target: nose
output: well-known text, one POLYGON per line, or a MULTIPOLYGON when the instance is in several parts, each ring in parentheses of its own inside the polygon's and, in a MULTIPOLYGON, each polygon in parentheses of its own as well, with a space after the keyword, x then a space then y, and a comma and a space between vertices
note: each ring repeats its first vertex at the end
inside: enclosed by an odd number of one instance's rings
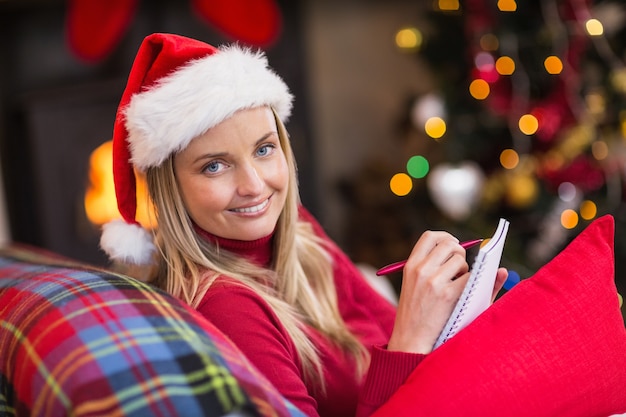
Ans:
POLYGON ((251 164, 245 164, 239 167, 237 178, 237 193, 243 196, 258 195, 264 190, 264 182, 260 170, 255 165, 250 163, 251 164))

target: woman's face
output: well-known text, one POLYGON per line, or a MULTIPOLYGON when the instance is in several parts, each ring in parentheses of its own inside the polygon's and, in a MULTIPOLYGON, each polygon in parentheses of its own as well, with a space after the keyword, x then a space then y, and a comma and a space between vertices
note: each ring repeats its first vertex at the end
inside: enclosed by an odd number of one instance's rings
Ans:
POLYGON ((231 117, 191 141, 188 147, 174 156, 174 170, 184 203, 192 220, 205 231, 220 237, 238 240, 255 240, 271 234, 274 230, 285 203, 289 180, 288 165, 280 144, 276 125, 272 111, 265 106, 252 109, 240 110, 231 117))

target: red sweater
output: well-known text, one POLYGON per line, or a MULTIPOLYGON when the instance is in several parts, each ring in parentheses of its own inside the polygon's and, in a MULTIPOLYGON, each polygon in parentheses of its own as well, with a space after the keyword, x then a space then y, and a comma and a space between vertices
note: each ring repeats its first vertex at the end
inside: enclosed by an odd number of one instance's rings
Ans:
MULTIPOLYGON (((232 279, 220 278, 211 287, 197 309, 233 341, 250 360, 275 386, 279 392, 308 416, 333 417, 367 416, 390 397, 422 359, 424 355, 388 351, 384 348, 390 336, 395 316, 395 308, 368 284, 354 265, 336 245, 329 241, 334 264, 334 274, 341 315, 349 328, 373 354, 366 380, 361 384, 355 377, 354 366, 340 351, 314 330, 310 330, 323 362, 326 387, 326 395, 322 395, 304 383, 299 358, 293 342, 269 305, 258 295, 246 287, 236 285, 232 279)), ((271 236, 256 241, 248 242, 219 239, 220 246, 262 264, 268 265, 271 258, 271 236)), ((305 210, 301 209, 301 218, 311 222, 319 235, 329 239, 315 219, 305 210)))

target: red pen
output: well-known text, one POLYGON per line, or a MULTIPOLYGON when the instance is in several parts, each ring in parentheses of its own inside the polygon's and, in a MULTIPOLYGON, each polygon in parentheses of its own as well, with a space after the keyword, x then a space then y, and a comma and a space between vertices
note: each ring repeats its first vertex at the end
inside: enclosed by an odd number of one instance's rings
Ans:
MULTIPOLYGON (((378 270, 376 273, 377 276, 384 275, 398 271, 402 269, 405 265, 407 261, 403 259, 403 261, 396 262, 388 265, 378 270)), ((482 242, 485 239, 477 239, 459 243, 465 249, 470 248, 482 242)))

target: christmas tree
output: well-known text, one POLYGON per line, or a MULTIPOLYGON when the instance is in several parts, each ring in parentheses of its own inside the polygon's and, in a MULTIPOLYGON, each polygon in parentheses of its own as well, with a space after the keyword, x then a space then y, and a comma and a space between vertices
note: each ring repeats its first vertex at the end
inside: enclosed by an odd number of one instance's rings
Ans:
POLYGON ((614 215, 616 222, 616 282, 621 293, 626 292, 626 208, 625 204, 626 148, 626 5, 617 1, 566 0, 525 1, 435 0, 424 27, 399 28, 396 40, 401 52, 408 52, 429 65, 437 81, 431 92, 411 99, 402 126, 405 165, 389 176, 388 193, 396 198, 384 210, 400 213, 407 209, 422 214, 408 226, 405 215, 392 216, 405 224, 385 227, 413 236, 427 228, 452 231, 461 239, 492 235, 500 216, 511 222, 503 264, 524 280, 550 260, 593 220, 605 214, 614 215))
MULTIPOLYGON (((438 141, 445 150, 444 159, 431 169, 427 184, 433 202, 452 220, 469 223, 463 227, 480 230, 493 225, 495 217, 506 217, 512 222, 509 256, 518 265, 520 274, 526 275, 550 259, 593 219, 606 213, 616 216, 616 258, 619 263, 626 248, 626 241, 620 238, 623 229, 626 113, 625 102, 626 88, 624 6, 616 2, 594 2, 582 0, 528 2, 471 0, 460 4, 441 0, 430 14, 436 28, 416 53, 419 59, 425 59, 440 76, 438 96, 443 100, 445 133, 438 141), (438 188, 446 186, 446 176, 438 174, 442 165, 461 170, 464 180, 448 186, 457 189, 456 195, 437 196, 438 188), (446 200, 451 198, 473 209, 457 213, 445 208, 446 200), (463 194, 462 183, 480 188, 480 192, 463 194)), ((617 265, 617 281, 622 275, 623 265, 617 265)))

